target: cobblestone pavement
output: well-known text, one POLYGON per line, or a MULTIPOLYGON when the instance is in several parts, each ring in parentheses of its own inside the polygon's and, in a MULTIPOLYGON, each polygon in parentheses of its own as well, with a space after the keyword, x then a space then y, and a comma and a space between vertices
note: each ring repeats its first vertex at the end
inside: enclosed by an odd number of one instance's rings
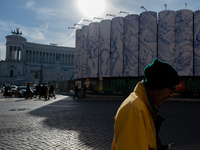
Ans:
MULTIPOLYGON (((47 101, 35 99, 27 100, 20 98, 5 98, 0 95, 0 150, 76 150, 108 150, 110 149, 113 137, 113 128, 114 120, 113 118, 122 101, 116 100, 73 100, 70 96, 57 95, 57 99, 51 99, 47 101)), ((200 102, 174 102, 168 101, 163 104, 161 112, 166 118, 160 132, 160 136, 163 144, 175 143, 177 146, 173 149, 180 150, 192 150, 191 147, 196 150, 196 148, 200 149, 200 126, 200 102)))
POLYGON ((0 98, 0 149, 3 150, 9 149, 10 150, 16 149, 19 150, 23 149, 40 150, 38 149, 47 150, 88 150, 92 149, 99 150, 110 149, 111 144, 113 136, 113 118, 117 108, 119 107, 120 103, 119 101, 86 101, 74 100, 70 97, 59 95, 56 100, 52 99, 48 101, 34 99, 30 100, 26 100, 18 98, 0 98))

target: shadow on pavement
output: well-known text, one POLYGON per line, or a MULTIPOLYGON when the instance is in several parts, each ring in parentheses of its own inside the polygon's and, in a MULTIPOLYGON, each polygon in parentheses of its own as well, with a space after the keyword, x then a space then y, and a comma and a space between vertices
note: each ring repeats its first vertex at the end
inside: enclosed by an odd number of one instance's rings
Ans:
POLYGON ((181 146, 183 150, 185 150, 182 145, 188 145, 200 143, 200 102, 184 101, 167 101, 162 105, 160 110, 162 115, 166 118, 161 127, 160 133, 159 133, 161 140, 163 144, 175 143, 177 147, 181 146))
MULTIPOLYGON (((102 146, 107 145, 103 149, 110 148, 112 142, 114 131, 113 133, 114 117, 122 101, 116 100, 117 101, 111 100, 72 100, 72 96, 55 102, 30 112, 30 114, 35 116, 46 117, 43 123, 50 127, 55 128, 62 130, 77 131, 79 134, 79 140, 86 145, 95 149, 102 149, 102 146)), ((159 134, 163 144, 176 143, 177 149, 182 146, 191 144, 200 143, 200 102, 192 102, 172 101, 168 101, 162 104, 160 111, 163 117, 165 117, 165 121, 164 121, 159 134)))
POLYGON ((114 117, 118 108, 122 101, 117 100, 117 101, 111 100, 113 101, 99 100, 72 100, 72 96, 55 102, 35 110, 30 112, 31 115, 42 117, 46 117, 43 123, 50 127, 57 128, 61 130, 73 130, 79 132, 79 140, 89 146, 94 148, 102 148, 101 141, 105 146, 106 142, 110 148, 112 141, 113 137, 113 133, 114 117))

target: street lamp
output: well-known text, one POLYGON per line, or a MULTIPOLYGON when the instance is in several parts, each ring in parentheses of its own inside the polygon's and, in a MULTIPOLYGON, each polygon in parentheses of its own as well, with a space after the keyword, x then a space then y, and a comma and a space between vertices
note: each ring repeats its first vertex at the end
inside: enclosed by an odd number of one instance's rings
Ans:
POLYGON ((75 22, 74 26, 83 26, 85 24, 76 24, 75 22))
POLYGON ((107 16, 116 17, 116 15, 110 14, 105 15, 107 16))
POLYGON ((120 11, 119 14, 124 13, 128 15, 129 15, 129 12, 120 11))
POLYGON ((167 4, 164 4, 165 8, 166 11, 167 9, 167 4))
POLYGON ((146 11, 148 10, 143 6, 140 7, 140 8, 145 10, 146 11))
POLYGON ((68 29, 76 29, 76 27, 68 27, 68 29))
POLYGON ((183 6, 183 9, 186 9, 184 8, 188 5, 187 4, 186 2, 183 6))
POLYGON ((84 19, 83 20, 83 21, 92 22, 94 22, 92 20, 84 19))
POLYGON ((103 20, 103 18, 96 17, 95 16, 93 20, 96 19, 103 20))

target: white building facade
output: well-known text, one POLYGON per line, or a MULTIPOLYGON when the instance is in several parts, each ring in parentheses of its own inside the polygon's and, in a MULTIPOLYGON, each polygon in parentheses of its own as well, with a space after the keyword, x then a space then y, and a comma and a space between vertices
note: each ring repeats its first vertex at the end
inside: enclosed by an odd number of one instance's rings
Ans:
POLYGON ((54 44, 46 45, 27 42, 26 38, 22 37, 17 30, 16 34, 15 32, 11 35, 6 36, 6 59, 0 62, 0 83, 17 84, 21 84, 25 82, 32 82, 36 84, 40 83, 51 82, 56 81, 69 80, 73 79, 74 69, 75 48, 67 47, 61 47, 54 44))

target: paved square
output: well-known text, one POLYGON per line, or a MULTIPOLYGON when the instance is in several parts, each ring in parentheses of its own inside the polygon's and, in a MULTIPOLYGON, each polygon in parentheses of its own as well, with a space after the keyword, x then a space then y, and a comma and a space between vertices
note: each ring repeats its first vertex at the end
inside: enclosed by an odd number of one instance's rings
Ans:
MULTIPOLYGON (((100 150, 108 150, 110 149, 113 137, 113 127, 115 114, 122 101, 118 100, 74 100, 69 96, 57 95, 57 99, 51 99, 48 101, 44 101, 44 99, 39 100, 35 98, 30 100, 25 100, 22 98, 5 98, 0 94, 0 150, 19 150, 23 149, 28 150, 100 150)), ((160 136, 163 144, 175 143, 177 145, 173 150, 185 150, 200 149, 200 123, 200 102, 191 102, 167 101, 162 105, 161 110, 162 115, 166 118, 160 131, 160 136)))

